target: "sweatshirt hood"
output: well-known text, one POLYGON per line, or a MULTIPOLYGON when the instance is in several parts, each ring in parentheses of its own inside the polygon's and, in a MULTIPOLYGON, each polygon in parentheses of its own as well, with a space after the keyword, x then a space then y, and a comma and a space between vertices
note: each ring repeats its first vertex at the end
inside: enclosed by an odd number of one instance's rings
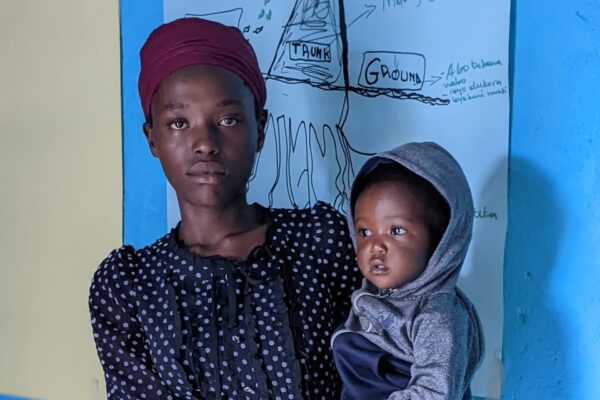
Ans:
MULTIPOLYGON (((392 150, 380 153, 366 161, 358 173, 351 188, 353 188, 380 164, 394 162, 399 164, 428 181, 433 185, 449 205, 450 213, 448 225, 422 273, 414 280, 394 290, 396 296, 400 297, 421 295, 429 292, 454 290, 471 239, 474 213, 473 201, 469 186, 463 170, 453 156, 438 144, 431 142, 411 142, 398 147, 392 150)), ((353 209, 347 213, 353 241, 356 248, 356 235, 353 219, 353 209)), ((351 198, 350 204, 354 204, 356 199, 351 198)), ((351 189, 350 197, 354 191, 351 189)))

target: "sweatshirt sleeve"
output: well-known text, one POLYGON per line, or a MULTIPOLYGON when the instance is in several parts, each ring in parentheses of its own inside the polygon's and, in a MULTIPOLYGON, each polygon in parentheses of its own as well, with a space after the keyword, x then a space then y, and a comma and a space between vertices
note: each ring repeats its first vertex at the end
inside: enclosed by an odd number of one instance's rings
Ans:
MULTIPOLYGON (((473 335, 477 332, 477 327, 473 327, 467 311, 462 308, 456 296, 446 296, 442 295, 427 301, 414 319, 411 331, 414 353, 414 361, 411 367, 411 378, 406 389, 392 393, 387 400, 461 400, 467 389, 474 371, 471 361, 475 356, 471 353, 479 349, 472 349, 473 335)), ((480 358, 478 353, 475 358, 480 358)))
POLYGON ((132 282, 127 272, 133 268, 135 254, 132 248, 125 247, 112 252, 98 268, 93 278, 90 290, 89 303, 93 332, 99 358, 104 370, 108 399, 135 400, 143 398, 154 399, 173 399, 153 369, 152 362, 143 332, 136 317, 135 303, 127 296, 132 282))

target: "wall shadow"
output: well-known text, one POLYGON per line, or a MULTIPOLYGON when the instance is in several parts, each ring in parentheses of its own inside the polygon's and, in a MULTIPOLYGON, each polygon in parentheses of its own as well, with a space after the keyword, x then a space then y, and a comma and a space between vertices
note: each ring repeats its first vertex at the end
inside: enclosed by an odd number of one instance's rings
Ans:
POLYGON ((505 255, 504 276, 504 319, 503 362, 504 368, 502 398, 508 400, 518 400, 550 394, 557 399, 569 398, 574 389, 571 385, 578 380, 573 376, 576 370, 569 362, 566 335, 553 301, 550 282, 565 225, 565 220, 550 177, 540 168, 523 158, 511 158, 509 167, 508 226, 505 255))

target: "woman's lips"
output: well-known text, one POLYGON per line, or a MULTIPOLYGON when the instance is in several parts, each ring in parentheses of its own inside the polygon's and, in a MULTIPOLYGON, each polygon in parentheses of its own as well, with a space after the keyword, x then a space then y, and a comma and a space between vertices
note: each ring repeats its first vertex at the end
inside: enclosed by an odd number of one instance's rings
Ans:
POLYGON ((198 184, 214 184, 220 182, 222 178, 226 175, 225 171, 218 163, 210 161, 201 161, 196 163, 187 171, 187 175, 191 177, 194 182, 198 184))

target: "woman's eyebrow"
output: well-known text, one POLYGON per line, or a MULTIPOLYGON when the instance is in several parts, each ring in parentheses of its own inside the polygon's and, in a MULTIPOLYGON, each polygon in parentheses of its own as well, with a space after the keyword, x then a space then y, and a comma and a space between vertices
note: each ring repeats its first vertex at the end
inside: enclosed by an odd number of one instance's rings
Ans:
POLYGON ((243 102, 237 99, 224 99, 226 100, 222 100, 218 105, 221 107, 225 107, 231 105, 237 105, 241 106, 243 102))
POLYGON ((187 105, 183 103, 179 102, 169 102, 164 105, 164 109, 171 110, 183 109, 187 108, 187 105))

